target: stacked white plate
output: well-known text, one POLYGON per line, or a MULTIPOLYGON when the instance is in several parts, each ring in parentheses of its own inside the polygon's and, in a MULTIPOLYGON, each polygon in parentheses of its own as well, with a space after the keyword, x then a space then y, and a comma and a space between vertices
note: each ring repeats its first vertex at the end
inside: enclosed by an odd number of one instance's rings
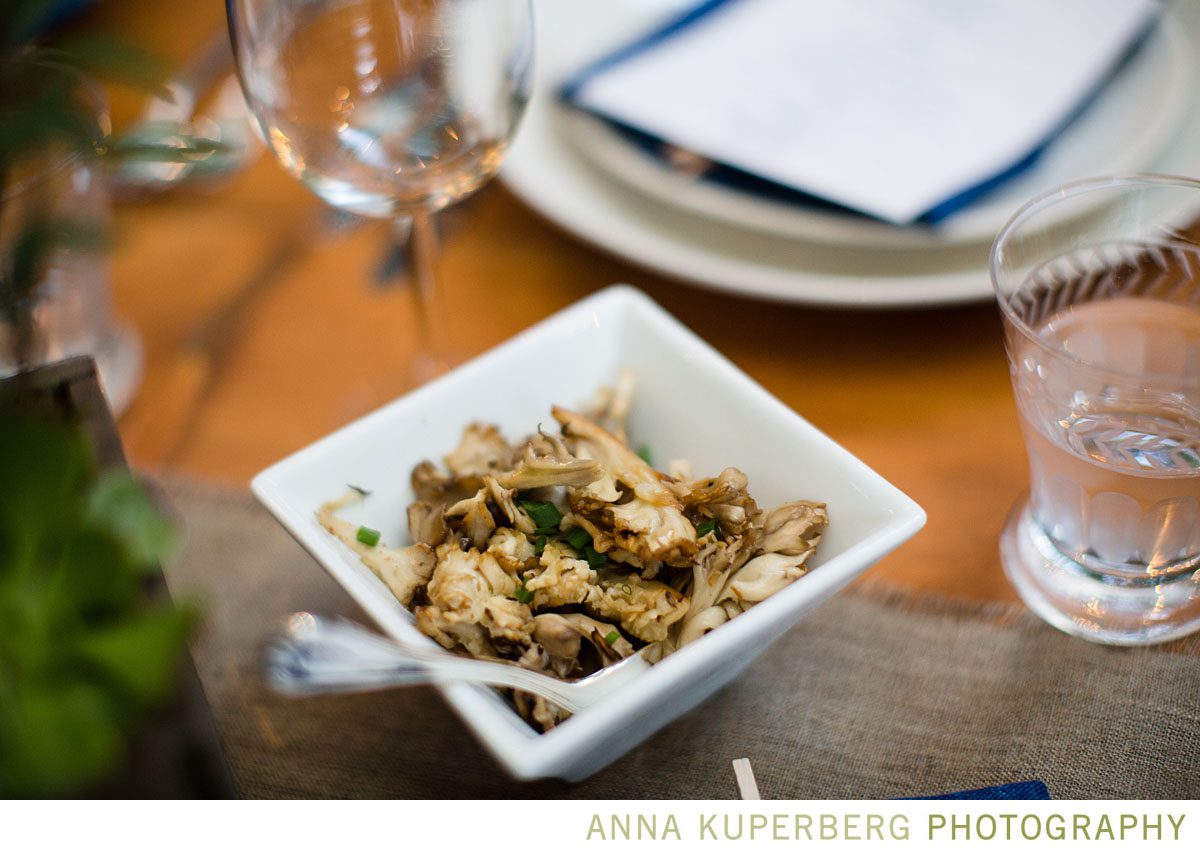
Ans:
POLYGON ((534 96, 501 175, 508 186, 529 205, 578 236, 637 263, 685 281, 747 295, 784 301, 852 307, 892 307, 949 304, 990 298, 991 290, 986 266, 989 243, 1008 217, 1027 199, 1057 185, 1084 177, 1149 171, 1190 176, 1200 175, 1200 86, 1196 86, 1192 53, 1200 42, 1200 4, 1173 4, 1149 39, 1081 117, 1047 149, 1035 166, 937 227, 897 227, 850 214, 821 211, 763 197, 685 175, 629 142, 605 123, 563 105, 557 96, 560 83, 589 61, 636 37, 681 5, 680 0, 535 0, 538 53, 534 96))

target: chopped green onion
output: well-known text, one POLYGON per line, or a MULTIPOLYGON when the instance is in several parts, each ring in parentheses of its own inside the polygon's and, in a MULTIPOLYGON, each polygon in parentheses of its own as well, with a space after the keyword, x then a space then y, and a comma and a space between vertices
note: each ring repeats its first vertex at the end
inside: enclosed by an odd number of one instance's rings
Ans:
POLYGON ((636 453, 646 464, 652 467, 654 464, 652 450, 648 444, 641 444, 638 448, 636 453))
POLYGON ((527 589, 523 580, 521 584, 514 593, 514 597, 519 603, 526 604, 530 603, 534 597, 534 592, 527 589))
POLYGON ((540 533, 544 530, 551 531, 557 530, 562 519, 562 515, 553 503, 546 501, 521 501, 520 506, 535 523, 540 533))
POLYGON ((597 552, 594 547, 592 539, 589 533, 581 527, 575 527, 562 536, 563 541, 572 547, 581 557, 585 559, 592 569, 598 569, 607 565, 608 561, 607 557, 597 552))
POLYGON ((370 491, 358 486, 351 484, 346 485, 352 490, 357 493, 361 496, 365 498, 371 495, 370 491))
POLYGON ((717 522, 711 519, 697 526, 696 532, 698 537, 703 537, 711 533, 717 532, 717 522))
POLYGON ((543 553, 548 540, 548 539, 544 534, 535 539, 534 549, 535 555, 540 557, 543 553))
POLYGON ((607 565, 608 560, 606 556, 597 552, 591 544, 587 544, 582 551, 584 558, 592 569, 599 569, 607 565))
POLYGON ((572 548, 582 553, 585 548, 592 545, 592 539, 586 530, 581 527, 575 527, 566 533, 563 538, 572 548))
POLYGON ((381 538, 381 532, 377 530, 364 526, 360 526, 357 530, 356 537, 357 541, 369 547, 373 547, 377 545, 381 538))
POLYGON ((616 630, 612 630, 606 635, 604 639, 607 644, 611 646, 620 639, 620 634, 616 630))

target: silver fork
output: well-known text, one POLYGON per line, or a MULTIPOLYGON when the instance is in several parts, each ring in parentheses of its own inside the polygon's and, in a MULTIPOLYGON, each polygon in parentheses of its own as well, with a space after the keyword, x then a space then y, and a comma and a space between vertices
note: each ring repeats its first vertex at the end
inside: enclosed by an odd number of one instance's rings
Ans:
POLYGON ((294 696, 379 690, 397 686, 464 681, 514 689, 543 697, 574 714, 591 706, 647 669, 650 665, 639 653, 577 681, 564 681, 510 664, 464 658, 440 650, 408 647, 344 619, 327 619, 304 611, 289 616, 282 634, 267 646, 262 663, 266 682, 278 692, 294 696))

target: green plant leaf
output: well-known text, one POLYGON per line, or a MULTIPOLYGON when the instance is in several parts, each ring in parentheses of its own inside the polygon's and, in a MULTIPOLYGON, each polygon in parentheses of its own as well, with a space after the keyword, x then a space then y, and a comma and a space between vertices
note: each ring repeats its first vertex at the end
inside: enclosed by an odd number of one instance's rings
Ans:
POLYGON ((46 604, 54 609, 49 614, 58 628, 79 623, 104 622, 126 610, 136 602, 141 586, 141 568, 125 551, 117 538, 103 530, 86 528, 69 538, 46 604))
POLYGON ((36 76, 24 69, 2 68, 0 72, 0 85, 6 92, 0 103, 0 160, 11 163, 33 154, 39 154, 49 149, 60 149, 62 156, 73 152, 95 150, 102 140, 103 135, 92 114, 79 99, 74 90, 79 82, 64 75, 52 79, 36 76))
POLYGON ((76 644, 76 653, 80 659, 96 668, 98 672, 132 698, 137 705, 145 707, 160 701, 171 691, 182 656, 184 644, 194 618, 190 610, 165 607, 148 610, 108 627, 82 634, 76 644))
POLYGON ((78 32, 54 40, 52 49, 45 51, 49 56, 88 75, 153 91, 160 96, 170 96, 164 84, 168 71, 160 59, 144 49, 113 33, 105 32, 78 32))
POLYGON ((0 499, 0 525, 15 558, 26 557, 38 549, 46 536, 69 533, 77 524, 81 493, 91 468, 90 454, 79 431, 57 422, 20 416, 0 405, 0 493, 9 494, 0 499))
POLYGON ((122 727, 112 704, 100 686, 84 681, 70 681, 63 683, 31 682, 23 682, 8 711, 10 723, 0 735, 0 788, 14 794, 32 796, 59 795, 101 778, 115 766, 124 749, 122 727))
POLYGON ((143 489, 125 470, 114 470, 102 475, 91 488, 86 505, 86 520, 92 528, 106 531, 119 542, 140 567, 154 567, 175 549, 177 538, 173 527, 152 502, 143 489))

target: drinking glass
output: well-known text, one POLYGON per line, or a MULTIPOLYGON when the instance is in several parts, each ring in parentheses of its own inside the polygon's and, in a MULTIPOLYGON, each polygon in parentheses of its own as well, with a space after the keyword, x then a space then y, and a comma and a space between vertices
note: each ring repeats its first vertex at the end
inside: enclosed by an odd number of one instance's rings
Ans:
MULTIPOLYGON (((92 356, 100 381, 114 414, 119 414, 130 404, 142 376, 142 348, 136 332, 114 314, 111 302, 110 270, 105 245, 111 226, 110 190, 102 158, 92 150, 54 141, 22 150, 18 156, 0 163, 0 378, 27 367, 43 365, 76 355, 92 356), (36 265, 35 286, 25 295, 9 283, 26 249, 40 238, 47 243, 36 265)), ((46 101, 61 92, 69 92, 70 115, 80 124, 71 131, 85 133, 100 148, 110 129, 104 93, 74 68, 38 59, 0 59, 0 127, 7 117, 42 108, 53 114, 46 101)))
POLYGON ((1104 643, 1133 645, 1167 641, 1200 628, 1200 181, 1149 175, 1092 180, 1068 185, 1029 202, 1004 226, 991 251, 991 276, 1003 318, 1011 376, 1030 465, 1030 492, 1015 506, 999 541, 1003 566, 1018 592, 1038 615, 1063 631, 1104 643))
POLYGON ((314 193, 338 209, 365 216, 391 219, 409 246, 423 354, 414 370, 420 379, 445 369, 443 321, 435 278, 436 234, 434 216, 441 209, 474 192, 496 173, 528 100, 532 63, 532 27, 529 0, 227 0, 228 20, 241 81, 248 102, 280 164, 314 193))

